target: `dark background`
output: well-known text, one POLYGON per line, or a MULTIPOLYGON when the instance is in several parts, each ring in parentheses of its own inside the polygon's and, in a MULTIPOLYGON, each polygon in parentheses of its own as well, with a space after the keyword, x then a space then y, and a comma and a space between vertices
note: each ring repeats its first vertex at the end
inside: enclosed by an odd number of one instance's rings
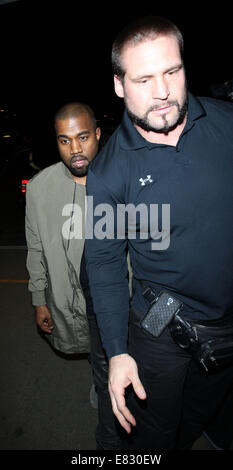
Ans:
MULTIPOLYGON (((134 18, 150 14, 165 16, 177 23, 183 33, 185 41, 185 62, 190 90, 199 95, 211 95, 211 86, 232 79, 232 13, 226 2, 197 3, 193 2, 132 2, 95 2, 86 0, 46 1, 37 0, 8 2, 0 0, 0 108, 6 112, 0 112, 0 174, 0 206, 1 210, 0 233, 0 278, 9 282, 0 284, 1 304, 1 400, 1 417, 0 449, 95 449, 94 430, 98 411, 90 409, 88 391, 92 381, 91 370, 87 362, 60 358, 33 332, 34 322, 26 285, 27 274, 25 264, 26 250, 14 249, 25 245, 24 224, 25 197, 20 191, 21 177, 32 177, 33 169, 28 163, 31 152, 35 163, 43 157, 43 165, 49 165, 56 152, 56 144, 53 128, 53 117, 56 110, 66 102, 77 100, 86 102, 93 107, 99 120, 106 114, 120 120, 124 103, 114 95, 110 58, 111 45, 118 31, 134 18)), ((200 449, 210 449, 202 445, 200 449)), ((19 453, 13 457, 19 459, 19 453)))
MULTIPOLYGON (((88 103, 95 111, 98 119, 103 120, 104 114, 119 120, 122 114, 123 102, 114 95, 110 58, 111 46, 116 35, 128 22, 137 17, 152 14, 167 17, 175 22, 183 33, 185 42, 185 63, 189 87, 194 94, 212 96, 213 85, 221 84, 233 78, 232 55, 232 12, 227 2, 161 2, 96 2, 84 0, 64 1, 37 0, 8 2, 0 0, 0 108, 6 112, 0 112, 0 132, 11 135, 12 139, 0 139, 0 205, 1 211, 0 234, 0 255, 1 279, 26 280, 25 251, 6 249, 25 244, 24 223, 25 196, 20 191, 21 177, 32 177, 32 167, 27 164, 32 151, 34 163, 43 156, 43 165, 48 166, 56 152, 56 143, 53 128, 53 118, 57 108, 70 101, 82 101, 88 103), (18 138, 17 132, 27 139, 18 138)), ((81 361, 65 364, 56 356, 32 334, 34 322, 25 284, 1 283, 2 333, 1 344, 3 348, 1 369, 3 389, 1 400, 2 430, 0 447, 7 449, 89 449, 94 447, 94 429, 96 416, 90 408, 87 391, 92 379, 89 366, 81 361), (78 405, 79 419, 71 426, 73 416, 77 411, 78 405), (48 395, 48 382, 52 387, 48 395)))
POLYGON ((137 2, 89 2, 84 0, 64 1, 24 0, 12 1, 0 0, 0 68, 1 72, 0 111, 0 205, 1 209, 0 244, 25 244, 24 225, 25 195, 22 191, 22 180, 31 178, 37 171, 59 160, 54 129, 54 114, 60 106, 71 101, 80 101, 88 103, 94 110, 102 130, 104 143, 121 119, 123 110, 123 101, 116 96, 114 90, 110 56, 112 44, 117 34, 127 23, 136 18, 147 15, 155 15, 164 16, 175 22, 184 35, 185 47, 185 64, 189 88, 194 94, 212 96, 213 86, 220 85, 233 78, 232 63, 232 15, 226 3, 168 2, 144 2, 146 6, 137 2))
POLYGON ((232 78, 232 15, 226 3, 215 2, 199 5, 195 2, 177 2, 169 4, 168 2, 146 2, 146 7, 139 3, 113 2, 90 2, 82 0, 70 1, 43 1, 39 0, 27 1, 22 0, 0 5, 1 82, 2 80, 0 105, 9 105, 16 109, 27 127, 44 140, 43 131, 45 124, 53 118, 54 112, 58 107, 68 101, 79 100, 89 103, 99 115, 106 113, 122 113, 122 101, 114 95, 110 58, 111 45, 116 35, 122 27, 135 17, 151 14, 165 16, 174 21, 183 33, 185 41, 185 62, 190 90, 199 95, 210 95, 210 85, 223 82, 232 78))

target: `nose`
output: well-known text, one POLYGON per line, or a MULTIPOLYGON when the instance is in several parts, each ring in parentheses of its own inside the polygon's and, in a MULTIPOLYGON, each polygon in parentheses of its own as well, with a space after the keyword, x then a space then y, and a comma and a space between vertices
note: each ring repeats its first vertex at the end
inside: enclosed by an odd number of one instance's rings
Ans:
POLYGON ((169 91, 169 87, 165 77, 163 77, 165 76, 155 77, 152 83, 152 95, 153 99, 155 99, 166 100, 168 97, 170 93, 169 91))
POLYGON ((82 148, 81 141, 80 143, 79 139, 72 139, 71 144, 70 150, 72 155, 74 154, 78 154, 82 153, 83 149, 82 148))

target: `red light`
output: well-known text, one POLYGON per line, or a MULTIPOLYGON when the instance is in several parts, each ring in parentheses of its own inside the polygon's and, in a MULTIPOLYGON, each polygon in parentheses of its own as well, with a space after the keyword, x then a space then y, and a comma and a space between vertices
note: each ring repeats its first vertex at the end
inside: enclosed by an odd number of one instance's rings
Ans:
POLYGON ((27 184, 29 180, 23 179, 21 182, 21 193, 26 193, 26 184, 27 184))

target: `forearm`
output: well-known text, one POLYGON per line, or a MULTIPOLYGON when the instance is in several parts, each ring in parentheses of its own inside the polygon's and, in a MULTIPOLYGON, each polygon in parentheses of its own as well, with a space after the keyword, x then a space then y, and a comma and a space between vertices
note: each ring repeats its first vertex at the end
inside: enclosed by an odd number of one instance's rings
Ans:
MULTIPOLYGON (((106 263, 106 265, 100 268, 89 259, 88 268, 88 273, 90 280, 90 290, 93 301, 94 310, 96 315, 102 341, 108 357, 112 357, 121 354, 127 353, 128 326, 129 304, 129 295, 128 282, 127 278, 117 282, 117 279, 113 276, 116 272, 114 264, 106 263), (97 274, 101 271, 101 275, 97 274)), ((121 269, 123 277, 124 274, 124 267, 123 263, 121 269)), ((91 250, 89 250, 89 255, 91 255, 91 250)))
POLYGON ((94 308, 104 347, 109 358, 127 352, 128 321, 129 307, 128 268, 126 257, 127 239, 118 237, 116 224, 112 224, 113 219, 117 222, 117 205, 119 201, 102 183, 90 170, 89 170, 87 184, 87 193, 91 198, 92 203, 87 209, 87 221, 86 228, 88 236, 86 240, 85 252, 87 273, 88 273, 90 290, 94 308), (101 210, 109 216, 105 219, 110 225, 107 230, 107 237, 102 231, 102 215, 101 210))
POLYGON ((29 279, 28 288, 32 295, 32 304, 35 306, 46 305, 46 298, 45 293, 47 286, 47 273, 43 261, 43 255, 42 251, 34 251, 29 248, 27 256, 27 263, 26 263, 29 274, 29 279))
POLYGON ((31 292, 32 300, 32 305, 36 307, 46 305, 46 299, 45 290, 41 290, 43 291, 39 291, 31 292))
POLYGON ((25 231, 28 251, 27 256, 26 266, 29 273, 29 281, 28 288, 32 295, 32 302, 34 306, 41 305, 46 305, 45 291, 47 287, 47 272, 44 259, 43 250, 36 219, 35 212, 32 195, 29 189, 27 196, 26 204, 26 208, 25 231))

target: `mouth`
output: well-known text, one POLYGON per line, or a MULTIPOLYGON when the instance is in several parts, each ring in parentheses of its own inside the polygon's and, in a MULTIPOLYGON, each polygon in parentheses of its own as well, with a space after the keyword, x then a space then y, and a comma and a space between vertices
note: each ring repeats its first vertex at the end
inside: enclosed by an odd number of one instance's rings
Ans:
POLYGON ((88 159, 85 157, 81 157, 82 156, 78 157, 73 157, 71 158, 71 162, 70 162, 72 167, 76 167, 78 168, 88 164, 88 159))
POLYGON ((163 106, 156 108, 153 109, 150 111, 156 114, 160 114, 159 115, 168 113, 173 107, 173 105, 166 105, 164 106, 163 106))

